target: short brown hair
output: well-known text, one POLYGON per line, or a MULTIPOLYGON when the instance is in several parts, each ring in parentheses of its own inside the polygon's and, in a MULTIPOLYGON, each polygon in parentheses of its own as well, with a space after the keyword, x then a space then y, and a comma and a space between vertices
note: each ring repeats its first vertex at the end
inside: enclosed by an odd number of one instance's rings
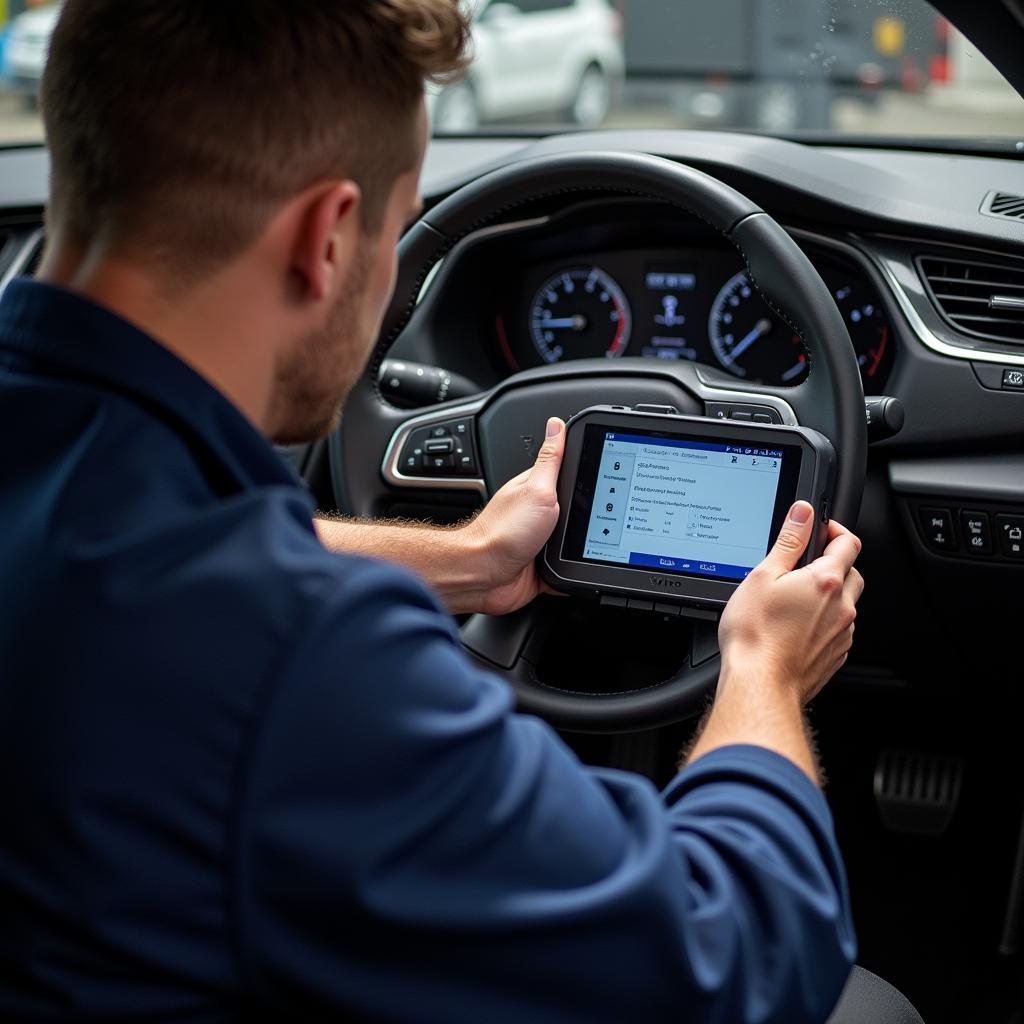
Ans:
POLYGON ((468 29, 457 0, 67 0, 54 34, 42 86, 42 105, 52 163, 49 222, 72 242, 84 246, 96 237, 183 270, 203 271, 234 257, 253 241, 282 202, 320 180, 353 178, 364 192, 363 223, 370 231, 377 225, 396 178, 414 165, 414 120, 425 79, 440 80, 461 72, 468 29))

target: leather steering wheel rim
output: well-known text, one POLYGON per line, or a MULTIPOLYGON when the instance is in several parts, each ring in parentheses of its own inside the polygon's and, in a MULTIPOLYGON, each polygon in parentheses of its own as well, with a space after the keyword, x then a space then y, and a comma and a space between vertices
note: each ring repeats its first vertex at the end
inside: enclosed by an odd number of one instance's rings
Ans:
MULTIPOLYGON (((672 205, 713 228, 740 252, 753 284, 774 312, 802 337, 809 356, 809 372, 801 384, 783 389, 730 381, 732 390, 784 396, 802 423, 830 437, 838 456, 833 518, 852 525, 857 520, 866 471, 867 437, 861 376, 845 325, 828 289, 804 253, 780 225, 747 197, 720 181, 694 168, 644 154, 611 151, 561 154, 514 163, 474 180, 432 208, 407 232, 400 243, 396 289, 367 368, 346 400, 341 428, 332 440, 344 475, 344 489, 356 514, 369 515, 389 488, 380 472, 383 453, 394 432, 411 414, 388 403, 377 382, 380 365, 414 313, 420 290, 431 268, 467 235, 497 222, 524 205, 547 197, 601 195, 639 197, 672 205)), ((617 731, 651 727, 687 717, 700 709, 717 681, 718 658, 686 663, 672 678, 645 689, 610 695, 597 695, 558 688, 540 681, 530 660, 520 656, 512 665, 489 664, 516 688, 521 709, 541 715, 559 727, 584 731, 617 731)), ((510 630, 521 630, 524 612, 507 618, 510 630)))

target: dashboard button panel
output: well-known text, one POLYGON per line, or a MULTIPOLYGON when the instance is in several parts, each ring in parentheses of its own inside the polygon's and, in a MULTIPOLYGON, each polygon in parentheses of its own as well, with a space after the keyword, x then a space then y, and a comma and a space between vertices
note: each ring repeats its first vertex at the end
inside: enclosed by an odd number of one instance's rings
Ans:
POLYGON ((1024 561, 1024 515, 996 514, 996 533, 1001 552, 1005 557, 1024 561))
POLYGON ((941 551, 950 551, 956 549, 957 545, 952 514, 948 508, 923 507, 919 509, 919 520, 925 542, 932 550, 941 551))
POLYGON ((992 553, 993 549, 989 515, 985 512, 963 510, 961 514, 961 526, 963 534, 965 547, 971 553, 981 555, 987 555, 992 553))
POLYGON ((960 504, 936 494, 916 500, 905 500, 904 507, 914 520, 920 537, 929 552, 956 560, 1007 567, 1014 563, 1024 564, 1024 503, 1018 506, 1011 503, 967 500, 960 504))

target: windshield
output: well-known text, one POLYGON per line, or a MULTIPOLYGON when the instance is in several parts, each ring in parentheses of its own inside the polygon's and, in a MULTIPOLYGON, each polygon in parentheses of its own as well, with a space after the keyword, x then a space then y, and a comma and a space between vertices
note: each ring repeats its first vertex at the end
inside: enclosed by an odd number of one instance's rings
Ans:
MULTIPOLYGON (((427 93, 435 135, 576 128, 713 128, 751 130, 787 135, 809 132, 904 137, 1016 139, 1024 152, 1024 101, 967 40, 923 0, 471 0, 473 64, 464 80, 427 93)), ((39 82, 60 4, 39 0, 0 0, 3 31, 0 49, 0 143, 39 141, 43 135, 37 108, 39 82)))

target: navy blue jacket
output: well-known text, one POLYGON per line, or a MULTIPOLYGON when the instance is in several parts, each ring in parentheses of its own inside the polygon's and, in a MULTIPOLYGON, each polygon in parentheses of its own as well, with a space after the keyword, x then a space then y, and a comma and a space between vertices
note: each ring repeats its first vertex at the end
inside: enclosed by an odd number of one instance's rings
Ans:
POLYGON ((256 1016, 446 1022, 800 1022, 824 1020, 842 988, 855 951, 844 877, 826 803, 811 782, 789 761, 753 746, 718 749, 681 773, 663 795, 639 776, 584 767, 543 722, 515 714, 510 690, 464 657, 452 621, 421 581, 389 564, 327 553, 315 537, 310 497, 268 444, 224 397, 156 341, 82 298, 38 282, 18 280, 0 301, 0 1015, 3 1021, 222 1021, 256 1016))

